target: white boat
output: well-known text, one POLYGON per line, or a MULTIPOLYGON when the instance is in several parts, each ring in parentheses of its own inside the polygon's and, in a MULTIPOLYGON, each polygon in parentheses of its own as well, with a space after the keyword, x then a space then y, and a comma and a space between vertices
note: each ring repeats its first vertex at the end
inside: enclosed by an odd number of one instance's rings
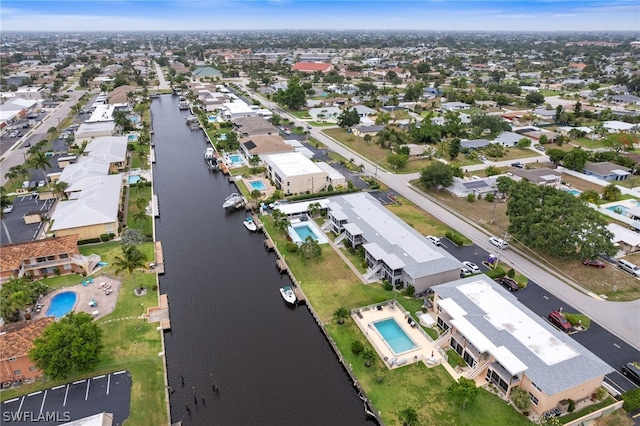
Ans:
POLYGON ((205 159, 209 159, 214 158, 214 149, 211 147, 207 147, 205 151, 204 152, 204 157, 205 159))
POLYGON ((186 101, 180 101, 179 105, 179 109, 182 110, 188 110, 189 108, 189 103, 186 101))
POLYGON ((247 217, 244 221, 243 223, 246 228, 250 231, 254 232, 257 231, 257 226, 255 222, 252 217, 247 217))
POLYGON ((237 193, 233 193, 226 198, 224 203, 223 204, 223 208, 227 208, 234 207, 242 202, 244 199, 242 196, 237 193))
POLYGON ((208 167, 213 170, 216 171, 218 170, 218 166, 217 159, 215 158, 206 158, 206 162, 208 167))
POLYGON ((294 305, 296 304, 297 300, 296 296, 291 286, 285 286, 280 288, 280 292, 284 300, 288 303, 294 305))

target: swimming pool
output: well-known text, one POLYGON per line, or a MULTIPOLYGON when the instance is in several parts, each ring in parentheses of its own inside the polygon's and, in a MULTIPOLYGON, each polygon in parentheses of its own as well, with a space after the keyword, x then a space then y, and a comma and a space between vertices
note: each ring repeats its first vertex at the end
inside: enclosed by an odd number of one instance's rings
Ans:
POLYGON ((256 180, 254 181, 250 181, 249 184, 253 190, 264 191, 267 189, 267 188, 263 181, 261 180, 256 180))
POLYGON ((141 179, 142 178, 138 175, 130 175, 128 178, 128 183, 130 184, 134 184, 138 183, 141 179))
POLYGON ((629 207, 622 205, 615 205, 607 207, 606 208, 606 209, 618 214, 625 215, 629 209, 629 207))
POLYGON ((138 137, 138 136, 134 134, 132 134, 128 135, 128 139, 127 137, 128 142, 133 142, 137 141, 138 137))
POLYGON ((307 221, 300 221, 291 223, 288 229, 288 233, 292 241, 300 245, 305 241, 307 237, 311 237, 314 240, 319 244, 323 244, 328 243, 328 240, 324 234, 313 222, 307 221))
POLYGON ((394 318, 389 318, 387 319, 378 321, 373 323, 374 326, 382 338, 384 342, 395 355, 399 355, 405 352, 418 348, 418 346, 401 328, 394 318))
POLYGON ((242 156, 237 154, 233 154, 228 156, 229 161, 233 164, 231 165, 240 165, 244 164, 244 162, 242 156))
POLYGON ((218 116, 212 115, 211 115, 207 117, 209 122, 218 122, 219 120, 218 116))
POLYGON ((139 121, 139 117, 134 115, 129 115, 131 116, 127 116, 127 119, 133 123, 137 123, 139 121))
POLYGON ((46 313, 46 316, 53 316, 57 319, 62 317, 71 311, 76 303, 77 297, 75 292, 66 291, 58 294, 51 299, 49 307, 46 313))
POLYGON ((575 196, 578 196, 583 192, 575 189, 567 189, 569 190, 564 190, 564 191, 569 193, 575 196))

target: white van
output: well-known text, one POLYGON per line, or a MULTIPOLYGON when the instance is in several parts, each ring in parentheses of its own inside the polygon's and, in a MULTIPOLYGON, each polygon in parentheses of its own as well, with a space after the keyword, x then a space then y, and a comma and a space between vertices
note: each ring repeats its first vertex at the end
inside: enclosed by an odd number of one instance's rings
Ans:
POLYGON ((640 277, 640 267, 634 264, 623 259, 619 259, 621 260, 618 260, 618 267, 622 269, 636 277, 640 277))

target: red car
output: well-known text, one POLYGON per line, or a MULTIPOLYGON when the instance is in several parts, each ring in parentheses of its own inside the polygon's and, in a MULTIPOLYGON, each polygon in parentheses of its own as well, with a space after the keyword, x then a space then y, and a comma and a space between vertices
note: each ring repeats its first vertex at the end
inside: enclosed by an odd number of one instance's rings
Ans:
POLYGON ((587 259, 583 260, 583 262, 584 265, 589 266, 600 268, 600 269, 605 267, 606 265, 606 263, 605 262, 598 259, 587 259))
POLYGON ((552 311, 554 312, 549 313, 548 317, 549 321, 561 330, 567 333, 571 331, 572 327, 570 323, 564 317, 561 312, 557 311, 552 311))

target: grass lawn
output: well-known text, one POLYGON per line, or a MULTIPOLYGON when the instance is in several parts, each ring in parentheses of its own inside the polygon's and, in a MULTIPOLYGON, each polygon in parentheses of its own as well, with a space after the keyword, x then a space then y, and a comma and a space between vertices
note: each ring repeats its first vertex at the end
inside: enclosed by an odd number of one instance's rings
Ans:
POLYGON ((602 148, 606 146, 603 139, 593 140, 589 138, 585 137, 581 137, 583 138, 578 138, 571 141, 571 143, 578 145, 585 148, 590 149, 602 148))
POLYGON ((500 161, 515 160, 523 158, 527 158, 540 156, 543 154, 530 149, 528 148, 512 147, 505 149, 505 155, 502 157, 496 158, 498 157, 491 157, 487 155, 488 158, 493 161, 500 161))
MULTIPOLYGON (((151 324, 139 317, 149 307, 158 306, 158 298, 155 275, 142 272, 135 272, 132 278, 125 274, 120 276, 122 283, 118 296, 118 300, 115 311, 97 320, 103 332, 104 349, 99 364, 93 372, 58 381, 39 380, 32 384, 0 394, 3 400, 57 385, 101 374, 122 370, 130 370, 132 377, 131 416, 126 422, 127 425, 152 425, 166 424, 168 417, 165 398, 163 358, 157 355, 162 351, 161 332, 156 330, 157 324, 151 324), (146 296, 134 296, 133 288, 143 286, 149 290, 146 296), (116 321, 110 320, 133 317, 116 321)), ((113 262, 120 252, 120 243, 112 241, 107 243, 80 246, 80 252, 85 255, 94 253, 100 255, 102 260, 110 264, 103 269, 105 273, 115 277, 113 262)), ((78 275, 68 275, 42 280, 55 288, 60 288, 78 284, 81 279, 78 275)), ((139 247, 149 260, 153 259, 154 243, 147 243, 139 247)))
POLYGON ((394 166, 387 163, 387 158, 392 151, 388 150, 373 142, 365 143, 363 138, 357 137, 351 133, 347 133, 347 130, 342 128, 325 129, 322 132, 336 140, 342 144, 363 156, 372 162, 377 163, 384 168, 399 173, 412 173, 419 172, 433 161, 424 159, 420 160, 409 161, 403 169, 399 170, 394 170, 394 166))
POLYGON ((338 125, 336 123, 326 122, 308 121, 308 124, 314 127, 329 127, 338 125))
POLYGON ((411 313, 419 310, 423 300, 408 298, 384 289, 380 284, 363 285, 332 249, 323 244, 321 259, 305 261, 296 253, 287 253, 284 249, 286 240, 282 233, 275 229, 269 217, 263 217, 263 223, 298 281, 307 298, 343 356, 346 364, 350 364, 356 377, 381 415, 383 422, 390 425, 402 424, 398 417, 400 410, 409 407, 415 409, 418 414, 420 424, 457 425, 463 424, 486 425, 502 424, 517 425, 531 424, 502 400, 482 389, 477 400, 463 409, 449 399, 447 389, 454 381, 443 367, 428 369, 421 363, 390 371, 385 368, 379 359, 371 368, 364 367, 364 361, 350 351, 353 340, 359 340, 368 348, 369 344, 351 318, 341 325, 332 323, 333 312, 340 307, 351 309, 388 300, 397 295, 397 301, 411 313))
POLYGON ((142 199, 146 202, 145 209, 151 199, 151 186, 136 185, 135 187, 131 186, 129 190, 129 200, 127 208, 127 227, 139 229, 143 235, 152 236, 152 217, 147 215, 144 216, 144 220, 136 220, 135 216, 140 210, 136 204, 138 199, 142 199))
POLYGON ((311 119, 311 117, 308 112, 307 110, 293 111, 288 110, 287 112, 299 119, 311 119))

